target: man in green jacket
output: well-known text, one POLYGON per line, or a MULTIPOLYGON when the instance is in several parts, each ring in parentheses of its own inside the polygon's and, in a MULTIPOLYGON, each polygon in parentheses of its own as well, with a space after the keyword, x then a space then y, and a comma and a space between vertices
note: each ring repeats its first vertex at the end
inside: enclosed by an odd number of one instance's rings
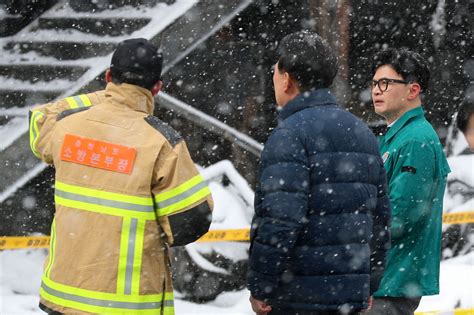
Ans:
POLYGON ((403 48, 383 50, 374 57, 373 78, 371 86, 375 112, 385 118, 388 126, 387 132, 380 137, 380 149, 387 175, 392 212, 392 223, 391 228, 392 240, 385 271, 379 289, 374 295, 372 310, 365 314, 397 314, 404 315, 413 314, 418 306, 422 296, 439 294, 439 272, 441 252, 441 232, 443 199, 447 175, 450 171, 440 140, 430 123, 425 119, 420 94, 427 89, 430 74, 426 63, 418 53, 403 48))

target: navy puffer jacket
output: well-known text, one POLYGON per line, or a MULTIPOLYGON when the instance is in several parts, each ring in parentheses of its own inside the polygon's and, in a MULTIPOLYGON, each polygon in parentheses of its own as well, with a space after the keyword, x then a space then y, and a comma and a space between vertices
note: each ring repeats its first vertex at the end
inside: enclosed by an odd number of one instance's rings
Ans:
POLYGON ((248 284, 252 296, 283 309, 302 310, 335 310, 343 307, 356 311, 367 307, 368 296, 377 290, 385 264, 385 255, 390 243, 389 227, 390 211, 385 172, 375 136, 363 122, 347 111, 337 105, 334 97, 327 88, 300 94, 283 108, 279 116, 280 123, 270 136, 262 153, 255 199, 255 216, 252 223, 248 284))

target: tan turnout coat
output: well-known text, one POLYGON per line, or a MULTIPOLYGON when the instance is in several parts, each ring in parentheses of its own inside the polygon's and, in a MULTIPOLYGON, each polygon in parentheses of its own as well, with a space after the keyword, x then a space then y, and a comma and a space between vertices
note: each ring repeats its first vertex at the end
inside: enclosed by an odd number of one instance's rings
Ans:
POLYGON ((40 294, 41 304, 52 310, 69 314, 174 314, 168 246, 173 244, 176 233, 169 219, 205 205, 212 211, 212 200, 209 189, 192 162, 185 143, 176 131, 152 116, 154 108, 153 97, 149 91, 134 85, 109 83, 104 91, 72 97, 36 108, 31 113, 30 122, 31 148, 36 155, 56 168, 55 187, 55 217, 52 225, 50 253, 46 260, 40 294))

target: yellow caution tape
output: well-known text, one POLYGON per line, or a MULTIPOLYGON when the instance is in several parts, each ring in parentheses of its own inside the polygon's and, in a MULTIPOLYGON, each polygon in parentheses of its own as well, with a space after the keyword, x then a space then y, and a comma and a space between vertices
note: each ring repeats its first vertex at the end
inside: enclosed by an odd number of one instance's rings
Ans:
MULTIPOLYGON (((22 237, 0 237, 0 250, 7 249, 36 248, 49 248, 49 236, 24 236, 22 237)), ((237 241, 250 241, 250 229, 228 229, 226 230, 211 230, 196 242, 214 242, 237 241)), ((443 224, 451 224, 474 223, 474 211, 469 212, 449 213, 443 215, 443 224)), ((463 315, 472 313, 462 313, 463 315)))
POLYGON ((456 309, 453 311, 440 311, 420 312, 415 312, 415 315, 474 315, 474 309, 456 309))
MULTIPOLYGON (((20 236, 18 237, 0 237, 0 250, 11 249, 41 248, 48 248, 49 246, 50 236, 20 236)), ((212 230, 207 233, 196 242, 212 242, 235 241, 249 241, 250 237, 250 229, 235 229, 233 230, 212 230)))
POLYGON ((474 223, 474 210, 469 212, 448 213, 443 215, 443 224, 453 224, 470 223, 474 223))
POLYGON ((196 242, 210 242, 231 241, 250 241, 250 229, 234 229, 232 230, 212 230, 207 233, 196 242))
MULTIPOLYGON (((40 248, 48 248, 50 237, 48 236, 22 236, 18 237, 0 237, 0 250, 11 249, 40 248)), ((233 229, 231 230, 211 230, 198 240, 197 242, 212 242, 235 241, 249 241, 250 237, 250 229, 233 229)), ((460 223, 467 223, 473 221, 462 221, 467 219, 472 220, 473 212, 463 213, 445 214, 443 217, 443 223, 455 224, 460 223)), ((417 315, 474 315, 474 309, 456 309, 453 311, 441 311, 419 312, 414 313, 417 315)))
POLYGON ((35 248, 48 248, 49 246, 50 236, 21 236, 19 237, 0 237, 0 250, 7 249, 14 249, 35 248))

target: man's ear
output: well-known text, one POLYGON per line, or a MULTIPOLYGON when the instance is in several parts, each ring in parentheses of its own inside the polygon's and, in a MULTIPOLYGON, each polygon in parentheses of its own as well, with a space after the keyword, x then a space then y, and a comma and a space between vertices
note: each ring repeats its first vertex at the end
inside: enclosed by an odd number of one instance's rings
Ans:
POLYGON ((284 72, 283 88, 284 92, 288 92, 292 87, 293 86, 293 82, 291 78, 291 77, 288 72, 284 72))
POLYGON ((416 83, 410 83, 410 89, 409 94, 407 98, 408 100, 412 100, 416 98, 420 95, 421 90, 421 86, 419 84, 415 82, 416 83))
POLYGON ((111 70, 109 69, 107 69, 105 75, 105 79, 106 83, 112 82, 112 77, 111 70))
POLYGON ((300 88, 298 82, 291 77, 288 72, 285 72, 284 85, 284 91, 289 94, 294 95, 296 95, 300 93, 300 88))
POLYGON ((160 80, 158 81, 157 81, 153 87, 152 86, 151 92, 153 96, 154 96, 159 93, 163 86, 163 82, 164 81, 160 80))

